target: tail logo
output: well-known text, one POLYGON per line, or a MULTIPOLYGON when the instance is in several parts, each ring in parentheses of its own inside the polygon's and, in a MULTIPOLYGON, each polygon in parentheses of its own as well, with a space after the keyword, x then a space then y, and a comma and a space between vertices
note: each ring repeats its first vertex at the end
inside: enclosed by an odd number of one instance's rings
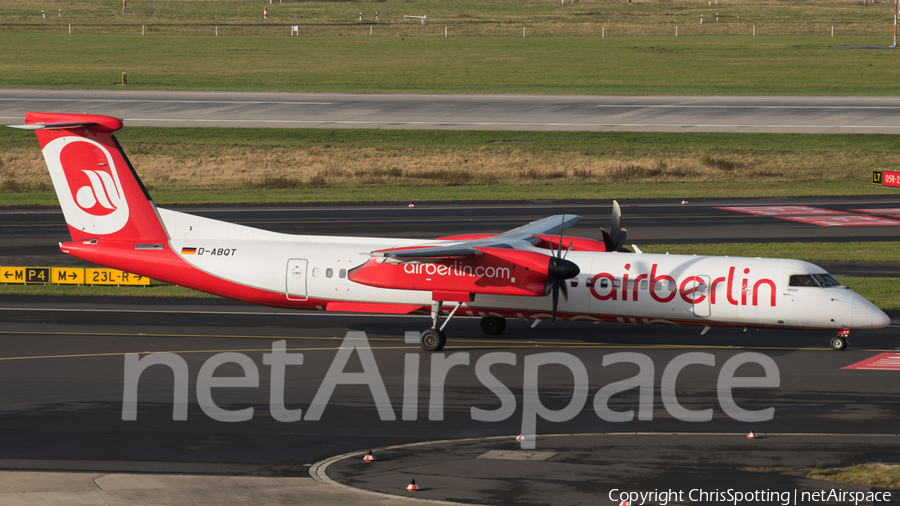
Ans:
POLYGON ((82 210, 93 215, 106 215, 117 210, 117 205, 115 203, 122 200, 111 174, 107 172, 99 170, 82 170, 89 180, 90 185, 81 187, 75 194, 75 201, 82 210), (99 204, 99 209, 93 210, 99 204))
POLYGON ((43 153, 67 221, 70 225, 83 231, 100 235, 112 234, 122 229, 128 221, 129 213, 127 202, 118 174, 115 159, 106 146, 87 138, 76 136, 67 136, 55 139, 44 146, 43 153))

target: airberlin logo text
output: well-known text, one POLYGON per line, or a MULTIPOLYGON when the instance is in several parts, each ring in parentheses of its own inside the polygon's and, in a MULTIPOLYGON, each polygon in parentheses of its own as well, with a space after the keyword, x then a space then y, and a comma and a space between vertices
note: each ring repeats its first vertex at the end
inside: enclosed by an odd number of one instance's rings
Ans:
POLYGON ((448 265, 432 263, 404 263, 403 268, 404 272, 408 274, 421 274, 443 276, 472 277, 499 279, 510 279, 511 275, 510 269, 506 267, 481 266, 479 265, 473 266, 454 261, 453 263, 448 265))
MULTIPOLYGON (((685 277, 678 283, 671 275, 657 274, 658 264, 653 263, 649 274, 634 274, 626 272, 619 277, 607 272, 598 273, 593 278, 590 290, 593 297, 599 300, 628 301, 638 302, 649 297, 658 303, 667 303, 673 301, 678 295, 687 304, 700 304, 708 300, 709 304, 728 304, 736 306, 756 306, 767 303, 772 307, 776 307, 776 284, 770 279, 765 278, 755 279, 749 277, 750 268, 743 268, 744 277, 736 278, 736 267, 730 267, 727 276, 712 278, 705 275, 694 275, 685 277), (724 301, 721 295, 724 290, 724 301)), ((625 271, 631 270, 631 264, 624 264, 625 271)))
MULTIPOLYGON (((657 391, 656 366, 649 356, 634 352, 617 352, 602 356, 602 368, 618 363, 637 366, 637 375, 604 385, 592 392, 588 369, 580 359, 568 353, 552 352, 525 355, 521 368, 516 368, 519 357, 512 352, 492 352, 481 355, 473 364, 470 352, 424 354, 430 361, 427 421, 444 421, 445 390, 448 374, 472 373, 484 388, 500 401, 487 401, 484 407, 472 405, 468 410, 472 420, 483 422, 504 422, 518 413, 521 417, 522 448, 533 449, 538 422, 564 423, 592 410, 597 417, 607 422, 649 421, 653 419, 655 398, 661 399, 663 407, 675 419, 690 422, 705 422, 713 419, 714 408, 689 409, 679 402, 677 388, 679 376, 685 368, 703 366, 707 381, 715 382, 718 404, 725 415, 742 422, 768 421, 774 417, 775 408, 751 409, 739 406, 732 395, 735 389, 779 387, 780 373, 774 361, 764 354, 752 352, 739 353, 729 358, 716 372, 716 356, 710 353, 688 352, 674 357, 664 366, 657 391), (572 377, 572 393, 555 389, 550 395, 545 381, 545 398, 554 398, 551 408, 541 398, 541 369, 566 368, 572 377), (734 375, 738 369, 749 364, 762 375, 734 375), (517 377, 521 369, 521 381, 503 383, 495 374, 505 370, 506 378, 517 377), (635 404, 631 410, 620 409, 625 398, 633 398, 635 404), (510 388, 521 389, 521 402, 510 388), (566 407, 557 409, 568 395, 566 407), (638 395, 621 394, 638 389, 638 395), (610 406, 611 401, 620 408, 614 411, 610 406)), ((263 353, 262 363, 270 369, 269 413, 278 422, 320 421, 338 386, 353 385, 367 387, 381 421, 397 421, 397 413, 364 332, 348 332, 309 405, 290 409, 285 405, 285 389, 288 366, 292 375, 303 373, 304 353, 287 353, 285 340, 273 341, 271 353, 263 353), (363 372, 346 372, 350 361, 361 366, 363 372)), ((259 388, 261 371, 253 359, 241 353, 224 351, 211 357, 200 367, 195 386, 197 403, 205 415, 220 422, 242 422, 253 419, 254 407, 221 407, 213 400, 213 390, 259 388), (242 376, 215 376, 217 369, 227 364, 229 369, 241 368, 242 376)), ((122 420, 136 421, 138 413, 138 385, 142 374, 148 367, 167 366, 173 373, 173 420, 187 420, 190 383, 187 362, 175 353, 153 353, 142 356, 133 352, 125 356, 122 420)), ((400 402, 400 416, 403 421, 420 421, 419 398, 424 382, 420 380, 421 351, 405 354, 402 392, 394 392, 395 402, 400 402)), ((408 341, 417 340, 418 334, 410 331, 408 341)), ((361 410, 367 409, 364 401, 359 401, 361 410)), ((470 393, 465 398, 482 398, 470 393)))

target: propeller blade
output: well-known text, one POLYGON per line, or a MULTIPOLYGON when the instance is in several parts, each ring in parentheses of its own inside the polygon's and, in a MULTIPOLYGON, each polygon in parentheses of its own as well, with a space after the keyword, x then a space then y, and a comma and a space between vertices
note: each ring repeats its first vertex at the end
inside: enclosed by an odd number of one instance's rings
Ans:
POLYGON ((548 278, 545 293, 549 291, 552 296, 552 321, 555 322, 558 306, 559 296, 559 292, 562 291, 567 300, 567 289, 565 281, 580 275, 580 268, 574 262, 560 258, 551 256, 548 265, 548 278))
POLYGON ((570 241, 569 245, 567 247, 565 252, 562 256, 562 259, 565 259, 568 253, 571 249, 573 244, 574 243, 570 241))
POLYGON ((632 252, 623 246, 626 240, 627 234, 627 230, 621 227, 621 209, 618 203, 614 199, 613 203, 611 225, 611 230, 608 232, 601 228, 603 238, 607 252, 632 252))
POLYGON ((559 241, 558 246, 557 258, 561 258, 561 254, 563 235, 563 229, 565 217, 564 213, 561 218, 561 225, 559 241))
POLYGON ((613 244, 617 246, 621 244, 619 238, 621 227, 621 210, 619 205, 615 200, 613 201, 612 218, 610 234, 611 238, 613 244))
POLYGON ((627 229, 623 228, 622 228, 619 234, 618 240, 616 243, 616 251, 618 251, 622 252, 624 248, 623 247, 624 244, 626 240, 627 234, 627 229))
POLYGON ((615 245, 612 241, 611 237, 609 233, 605 228, 601 228, 602 235, 605 246, 605 251, 610 252, 615 251, 615 245))
POLYGON ((559 291, 559 280, 554 285, 552 292, 552 323, 555 323, 557 312, 558 307, 559 291))

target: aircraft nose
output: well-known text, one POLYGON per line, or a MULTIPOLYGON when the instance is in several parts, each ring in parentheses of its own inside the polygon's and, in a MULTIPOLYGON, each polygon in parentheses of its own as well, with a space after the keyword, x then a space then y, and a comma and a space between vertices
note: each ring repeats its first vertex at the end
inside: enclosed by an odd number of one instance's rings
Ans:
POLYGON ((890 317, 873 304, 858 294, 854 294, 853 309, 853 326, 857 328, 869 328, 874 329, 887 327, 891 322, 890 317))
POLYGON ((881 310, 874 306, 873 309, 870 313, 870 317, 872 325, 872 328, 883 328, 888 326, 892 322, 889 316, 881 310))

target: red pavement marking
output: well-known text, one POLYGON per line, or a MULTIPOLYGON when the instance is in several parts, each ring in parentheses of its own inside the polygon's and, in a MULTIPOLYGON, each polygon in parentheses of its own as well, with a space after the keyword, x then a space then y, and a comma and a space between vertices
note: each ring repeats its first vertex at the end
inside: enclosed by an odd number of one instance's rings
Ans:
POLYGON ((805 223, 823 226, 870 226, 893 225, 900 225, 900 221, 872 216, 864 215, 847 215, 845 216, 819 216, 797 217, 777 217, 781 219, 805 223))
POLYGON ((865 370, 875 370, 896 371, 900 371, 900 353, 882 353, 880 354, 865 360, 845 367, 842 369, 865 370))
POLYGON ((851 209, 850 211, 860 212, 874 214, 900 214, 900 208, 877 208, 875 209, 851 209))
POLYGON ((738 207, 716 207, 716 209, 720 209, 733 211, 750 214, 767 216, 790 215, 845 215, 850 213, 819 208, 804 206, 742 206, 738 207))

